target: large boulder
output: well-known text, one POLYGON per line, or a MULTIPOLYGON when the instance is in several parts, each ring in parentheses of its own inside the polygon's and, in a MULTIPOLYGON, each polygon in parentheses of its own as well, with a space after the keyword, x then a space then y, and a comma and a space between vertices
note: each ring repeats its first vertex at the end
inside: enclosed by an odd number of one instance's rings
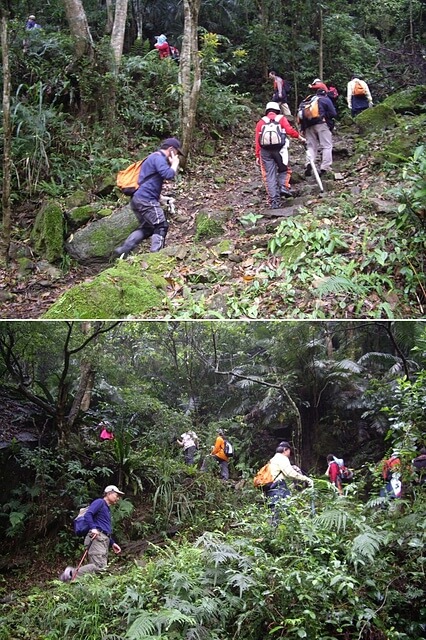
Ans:
POLYGON ((163 274, 171 270, 175 264, 175 260, 160 252, 152 254, 144 254, 125 260, 118 260, 114 266, 105 270, 91 281, 82 283, 66 291, 48 310, 43 317, 49 319, 86 319, 95 318, 99 319, 116 318, 147 318, 157 316, 156 310, 167 306, 166 288, 167 282, 163 274))
POLYGON ((138 224, 137 220, 129 205, 127 205, 115 211, 109 216, 94 221, 79 229, 66 240, 65 249, 70 256, 77 261, 82 264, 98 263, 107 262, 116 246, 120 245, 123 241, 131 232, 137 228, 138 224))
POLYGON ((415 115, 426 112, 426 85, 417 85, 419 86, 408 87, 389 96, 381 103, 387 107, 392 108, 395 112, 400 114, 415 115))
POLYGON ((374 107, 365 110, 355 117, 355 123, 360 134, 380 133, 382 131, 386 129, 390 129, 397 126, 398 121, 396 113, 391 107, 387 106, 382 103, 374 107))

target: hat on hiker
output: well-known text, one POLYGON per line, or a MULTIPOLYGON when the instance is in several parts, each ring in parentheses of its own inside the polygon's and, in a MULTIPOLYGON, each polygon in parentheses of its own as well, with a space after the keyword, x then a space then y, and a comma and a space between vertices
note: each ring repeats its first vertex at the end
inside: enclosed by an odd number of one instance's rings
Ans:
POLYGON ((34 20, 36 19, 34 15, 31 15, 27 18, 30 20, 34 20))
POLYGON ((170 147, 173 147, 179 154, 183 155, 182 151, 181 150, 181 145, 180 141, 176 138, 167 138, 162 142, 161 147, 162 149, 166 149, 170 147))
POLYGON ((155 37, 157 41, 157 44, 164 44, 162 43, 166 42, 167 38, 164 34, 160 34, 162 35, 156 36, 155 37))
POLYGON ((217 432, 218 434, 223 436, 224 434, 224 433, 223 429, 219 429, 221 428, 217 429, 217 432))
POLYGON ((113 492, 122 495, 124 495, 124 492, 120 491, 115 485, 109 485, 105 488, 104 493, 105 494, 113 492))
POLYGON ((292 450, 292 448, 290 444, 286 441, 283 441, 279 443, 278 448, 284 449, 288 449, 292 450))
POLYGON ((323 96, 325 96, 327 92, 323 89, 319 89, 316 91, 316 95, 323 96))
POLYGON ((269 111, 275 111, 278 113, 280 113, 280 107, 278 103, 276 102, 268 102, 265 109, 265 113, 269 111))
POLYGON ((318 83, 322 83, 322 80, 318 78, 316 78, 316 80, 315 78, 311 84, 313 85, 318 83))

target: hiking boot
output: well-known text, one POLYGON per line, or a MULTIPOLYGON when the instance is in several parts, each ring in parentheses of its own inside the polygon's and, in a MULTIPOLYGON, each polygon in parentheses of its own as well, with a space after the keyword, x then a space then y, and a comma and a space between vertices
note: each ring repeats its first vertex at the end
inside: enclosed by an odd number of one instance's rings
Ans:
POLYGON ((281 202, 276 200, 274 200, 271 204, 271 209, 277 209, 281 208, 281 202))
POLYGON ((59 578, 62 582, 69 582, 72 580, 75 570, 73 567, 66 567, 66 568, 59 578))
POLYGON ((124 250, 122 246, 115 248, 113 252, 115 257, 120 260, 125 258, 129 254, 125 251, 124 250))
POLYGON ((305 177, 310 177, 312 174, 312 168, 310 164, 306 166, 305 169, 304 173, 305 177))
POLYGON ((290 189, 284 186, 280 189, 281 196, 282 195, 286 198, 288 198, 293 197, 294 194, 293 193, 290 189))
POLYGON ((320 172, 320 176, 326 178, 334 180, 334 174, 331 170, 321 169, 320 172))

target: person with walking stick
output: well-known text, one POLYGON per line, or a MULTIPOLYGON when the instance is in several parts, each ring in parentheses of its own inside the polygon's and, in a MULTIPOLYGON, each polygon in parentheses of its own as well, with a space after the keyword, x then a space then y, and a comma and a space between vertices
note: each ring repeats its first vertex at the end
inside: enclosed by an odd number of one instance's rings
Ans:
POLYGON ((117 503, 124 493, 118 489, 115 485, 110 485, 105 488, 103 497, 95 499, 88 507, 84 515, 85 524, 87 525, 87 531, 84 541, 85 551, 81 560, 77 568, 68 566, 60 576, 60 580, 64 582, 70 582, 87 573, 98 573, 107 567, 109 547, 118 555, 121 551, 120 546, 116 543, 112 537, 112 525, 110 507, 117 503), (82 565, 87 555, 89 563, 82 565))

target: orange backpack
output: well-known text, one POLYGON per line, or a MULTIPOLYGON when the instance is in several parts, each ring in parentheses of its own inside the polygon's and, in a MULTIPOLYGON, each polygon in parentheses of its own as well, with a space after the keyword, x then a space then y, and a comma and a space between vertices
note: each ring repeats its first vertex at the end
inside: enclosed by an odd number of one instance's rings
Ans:
POLYGON ((139 186, 138 181, 140 170, 143 163, 145 159, 133 163, 125 169, 118 172, 116 181, 117 187, 121 190, 123 194, 131 196, 135 193, 139 186))
POLYGON ((261 488, 265 490, 269 489, 274 482, 276 478, 273 479, 270 466, 270 461, 264 465, 258 472, 253 479, 254 487, 261 488))
POLYGON ((364 96, 366 95, 366 91, 362 84, 357 80, 355 80, 355 83, 353 88, 352 95, 357 96, 364 96))

